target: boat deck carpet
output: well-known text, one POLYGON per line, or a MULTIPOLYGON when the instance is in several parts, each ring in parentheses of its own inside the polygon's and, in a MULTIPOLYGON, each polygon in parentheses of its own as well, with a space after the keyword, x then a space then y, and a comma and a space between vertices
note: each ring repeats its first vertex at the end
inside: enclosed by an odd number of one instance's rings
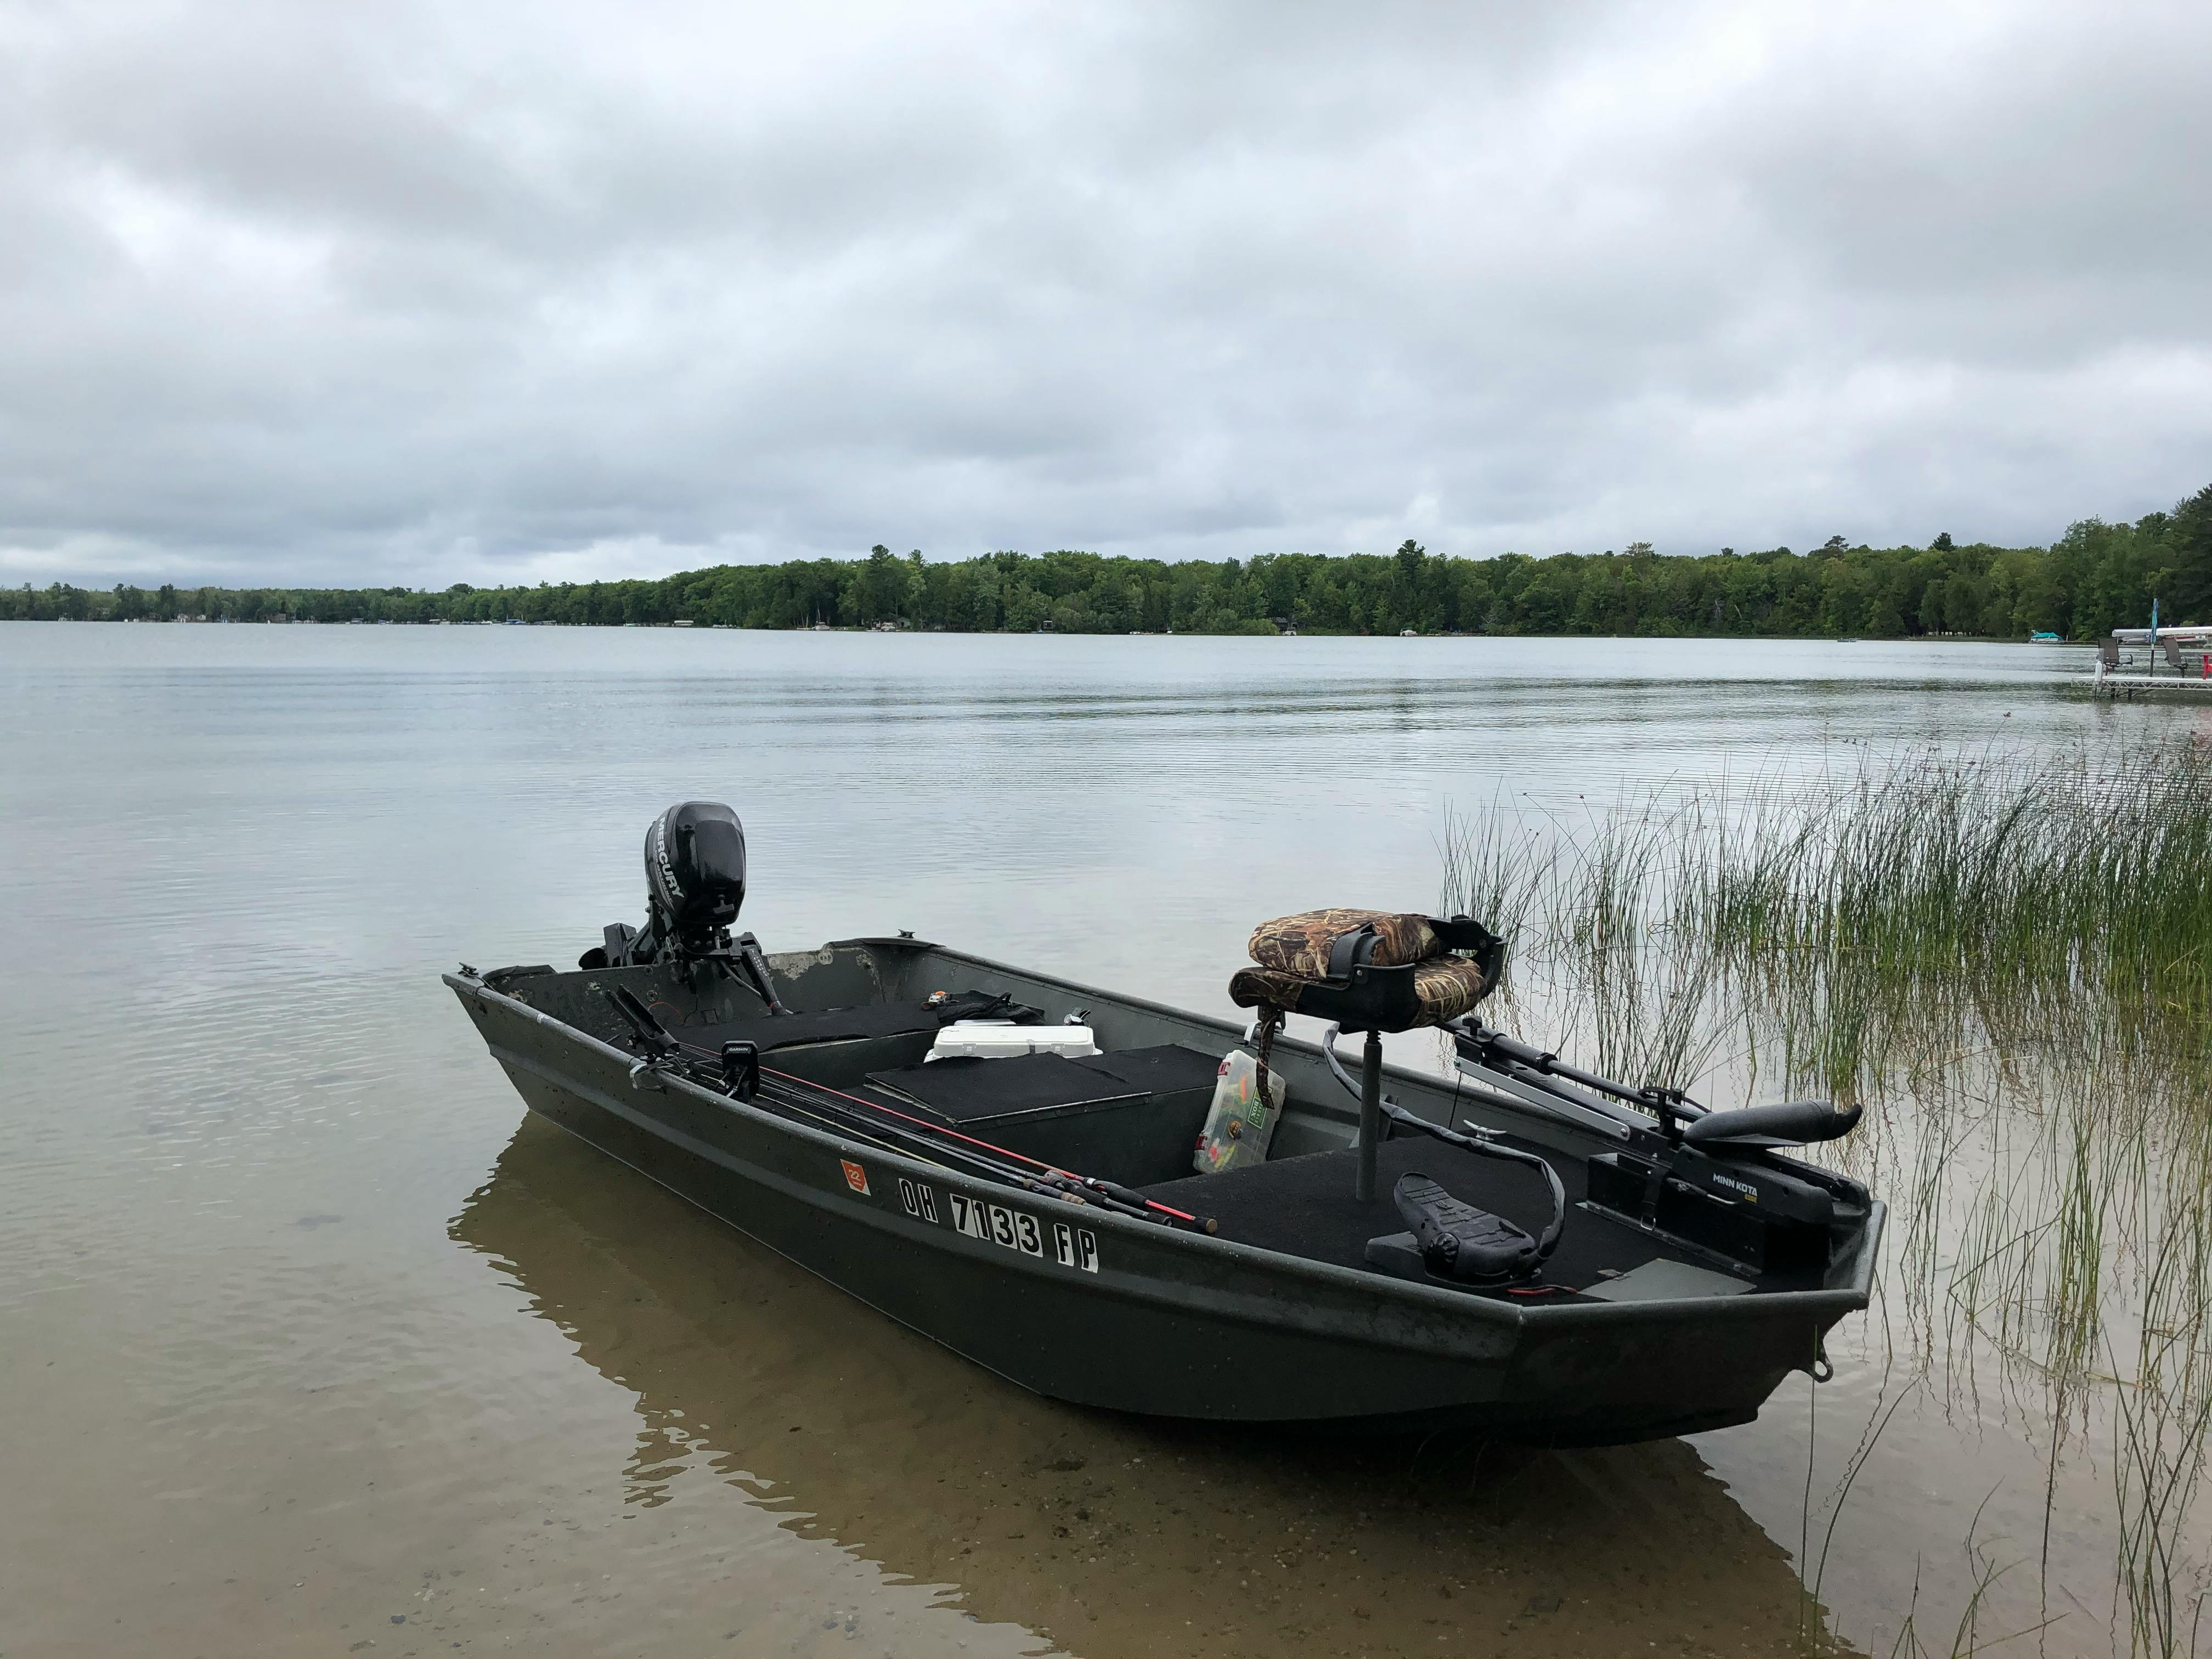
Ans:
POLYGON ((1072 1059, 1051 1053, 989 1058, 954 1057, 870 1074, 869 1083, 900 1093, 951 1124, 985 1122, 1050 1110, 1071 1110, 1142 1098, 1144 1091, 1072 1059))
POLYGON ((1212 1087, 1218 1066, 1215 1058, 1181 1045, 1167 1044, 1074 1058, 1044 1053, 987 1059, 955 1057, 871 1074, 869 1082, 903 1095, 952 1124, 981 1123, 1042 1112, 1077 1110, 1212 1087))
MULTIPOLYGON (((1355 1152, 1320 1152, 1149 1186, 1148 1197, 1217 1219, 1221 1237, 1333 1265, 1370 1271, 1363 1253, 1369 1238, 1407 1231, 1389 1194, 1400 1176, 1417 1170, 1438 1182, 1454 1196, 1503 1217, 1537 1237, 1551 1217, 1549 1192, 1538 1173, 1522 1165, 1484 1157, 1410 1133, 1377 1146, 1376 1198, 1364 1206, 1354 1199, 1355 1152)), ((1623 1273, 1656 1258, 1695 1261, 1634 1229, 1575 1206, 1585 1194, 1582 1170, 1576 1159, 1554 1159, 1570 1205, 1560 1243, 1541 1274, 1541 1282, 1578 1291, 1601 1282, 1601 1267, 1623 1273)))
POLYGON ((877 1003, 845 1009, 773 1016, 765 1015, 722 1024, 673 1028, 672 1034, 684 1043, 718 1054, 723 1043, 732 1041, 752 1041, 763 1054, 784 1048, 938 1031, 941 1017, 918 1001, 877 1003))

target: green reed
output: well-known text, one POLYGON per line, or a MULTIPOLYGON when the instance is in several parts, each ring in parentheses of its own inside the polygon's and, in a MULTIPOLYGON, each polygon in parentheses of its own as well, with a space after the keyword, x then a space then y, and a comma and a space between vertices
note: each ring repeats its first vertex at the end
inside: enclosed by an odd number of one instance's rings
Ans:
POLYGON ((2206 1075, 2212 1066, 2212 748, 2189 742, 2147 746, 2123 758, 1928 756, 1814 780, 1791 789, 1698 790, 1670 803, 1656 797, 1575 823, 1507 811, 1449 818, 1443 840, 1447 903, 1488 918, 1516 947, 1509 983, 1536 976, 1589 991, 1601 975, 1654 994, 1656 971, 1684 978, 1665 1001, 1725 981, 1772 1017, 1794 1072, 1850 1096, 1882 1083, 1892 1066, 1936 1058, 1924 1038, 1967 1030, 1996 1043, 2042 1044, 2042 1029, 2075 1000, 2095 1000, 2108 1041, 2151 1047, 2206 1075))
POLYGON ((2212 1419, 2212 748, 2183 740, 2112 755, 1926 754, 1865 758, 1845 772, 1689 790, 1565 817, 1522 803, 1448 820, 1443 844, 1446 906, 1484 917, 1508 939, 1512 959, 1492 1018, 1619 1076, 1764 1097, 1811 1091, 1870 1106, 1866 1127, 1832 1153, 1899 1201, 1885 1267, 1886 1294, 1904 1317, 1922 1387, 1978 1393, 1977 1353, 1997 1357, 1996 1382, 2049 1437, 2051 1492, 2068 1444, 2110 1455, 2116 1620, 2133 1654, 2190 1651, 2205 1572, 2189 1545, 2212 1419))

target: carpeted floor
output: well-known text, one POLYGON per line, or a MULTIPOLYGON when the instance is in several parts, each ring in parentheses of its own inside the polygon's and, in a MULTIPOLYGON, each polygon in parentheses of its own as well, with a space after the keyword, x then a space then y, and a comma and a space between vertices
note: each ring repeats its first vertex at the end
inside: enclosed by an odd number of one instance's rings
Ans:
MULTIPOLYGON (((1548 1188, 1536 1170, 1454 1148, 1424 1136, 1402 1135, 1377 1147, 1376 1199, 1363 1206, 1353 1196, 1356 1154, 1349 1151, 1318 1153, 1147 1187, 1147 1196, 1218 1220, 1219 1237, 1345 1267, 1365 1268, 1364 1245, 1373 1237, 1406 1230, 1389 1194, 1401 1174, 1424 1173, 1459 1198, 1512 1221, 1535 1237, 1552 1214, 1548 1188)), ((1580 1165, 1571 1159, 1556 1162, 1570 1206, 1562 1239, 1543 1276, 1544 1282, 1576 1289, 1597 1282, 1601 1267, 1624 1272, 1662 1255, 1687 1261, 1635 1230, 1574 1206, 1584 1194, 1580 1165)))

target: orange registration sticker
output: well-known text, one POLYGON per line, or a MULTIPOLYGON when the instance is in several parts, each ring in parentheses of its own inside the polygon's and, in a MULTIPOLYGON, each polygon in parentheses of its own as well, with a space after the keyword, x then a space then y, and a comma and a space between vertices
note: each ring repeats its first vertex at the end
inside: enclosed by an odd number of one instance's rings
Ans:
POLYGON ((863 1167, 855 1161, 842 1158, 841 1163, 847 1185, 855 1193, 865 1195, 870 1195, 870 1188, 866 1174, 863 1167))

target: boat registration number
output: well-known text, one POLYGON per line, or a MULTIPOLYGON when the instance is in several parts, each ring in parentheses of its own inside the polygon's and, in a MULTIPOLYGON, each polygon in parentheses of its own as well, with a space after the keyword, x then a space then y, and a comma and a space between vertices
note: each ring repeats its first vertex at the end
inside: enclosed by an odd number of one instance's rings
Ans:
MULTIPOLYGON (((1034 1257, 1054 1259, 1061 1266, 1094 1273, 1098 1273, 1098 1249, 1094 1232, 1066 1221, 1043 1222, 1027 1212, 972 1200, 958 1193, 945 1194, 950 1224, 962 1234, 1034 1257)), ((934 1224, 939 1220, 938 1194, 927 1184, 902 1177, 898 1182, 902 1204, 909 1215, 934 1224)))

